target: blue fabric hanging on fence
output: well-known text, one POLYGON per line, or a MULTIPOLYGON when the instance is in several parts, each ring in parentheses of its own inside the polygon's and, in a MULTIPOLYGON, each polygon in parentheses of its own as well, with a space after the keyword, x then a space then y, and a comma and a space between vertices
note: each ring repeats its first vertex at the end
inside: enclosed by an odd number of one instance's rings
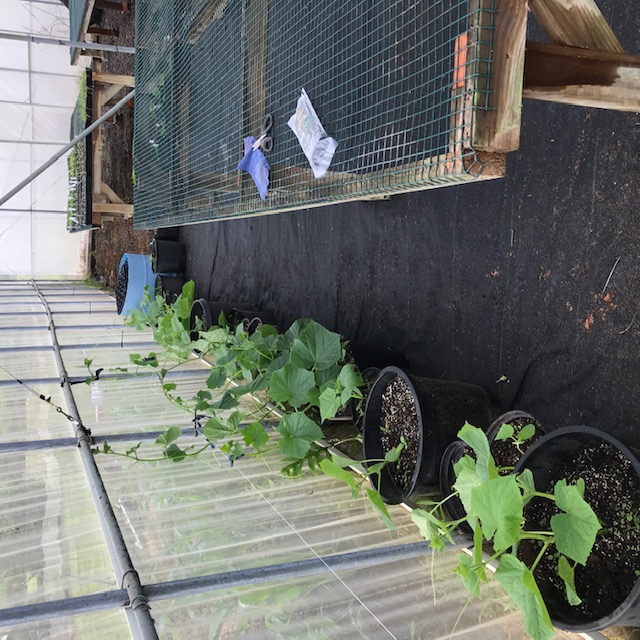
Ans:
POLYGON ((269 182, 269 176, 270 166, 266 158, 260 149, 261 148, 253 149, 257 139, 252 136, 244 137, 245 154, 237 168, 248 172, 251 176, 258 190, 261 199, 265 200, 269 182))

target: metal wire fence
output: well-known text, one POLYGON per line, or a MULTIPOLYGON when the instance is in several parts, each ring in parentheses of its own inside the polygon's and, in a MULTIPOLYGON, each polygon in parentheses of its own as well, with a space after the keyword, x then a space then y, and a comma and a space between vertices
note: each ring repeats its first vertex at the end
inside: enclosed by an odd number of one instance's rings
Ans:
MULTIPOLYGON (((67 210, 67 230, 71 232, 80 231, 92 226, 92 136, 90 135, 74 145, 67 159, 69 175, 69 192, 67 210)), ((72 139, 84 130, 92 122, 93 112, 92 104, 93 100, 93 87, 90 68, 81 77, 79 96, 71 118, 70 135, 72 139)))
MULTIPOLYGON (((70 40, 77 42, 82 40, 81 36, 81 32, 87 8, 87 0, 69 0, 68 6, 69 8, 69 24, 70 40)), ((79 51, 76 47, 71 47, 70 52, 71 64, 76 64, 79 51)))
POLYGON ((487 105, 492 3, 478 0, 435 0, 431 2, 363 0, 140 0, 136 4, 136 88, 134 144, 135 196, 135 226, 142 228, 268 213, 458 183, 475 179, 479 164, 471 142, 474 111, 487 105), (316 178, 298 140, 287 123, 305 89, 327 134, 338 143, 325 176, 316 178), (270 166, 268 190, 264 201, 248 173, 236 170, 245 150, 243 137, 259 137, 265 115, 273 115, 273 149, 265 154, 270 166))

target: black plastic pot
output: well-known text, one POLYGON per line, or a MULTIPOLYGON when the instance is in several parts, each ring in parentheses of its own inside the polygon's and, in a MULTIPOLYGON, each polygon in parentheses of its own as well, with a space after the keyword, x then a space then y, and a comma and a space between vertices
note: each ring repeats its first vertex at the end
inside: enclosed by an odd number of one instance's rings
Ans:
MULTIPOLYGON (((458 440, 449 445, 443 455, 440 466, 440 487, 442 498, 446 497, 453 493, 453 486, 456 481, 454 466, 465 454, 466 444, 458 440)), ((487 436, 490 446, 494 443, 495 437, 503 424, 510 424, 514 421, 524 419, 529 423, 535 424, 536 428, 546 434, 550 431, 529 413, 519 410, 513 410, 499 416, 491 425, 487 431, 487 436)), ((467 516, 459 497, 452 497, 444 505, 445 512, 453 522, 467 516)), ((464 521, 458 526, 459 531, 469 535, 473 533, 471 527, 464 521)))
POLYGON ((358 409, 359 406, 364 409, 369 392, 372 386, 379 374, 381 369, 376 367, 369 367, 360 371, 364 382, 364 386, 360 390, 364 396, 363 400, 351 399, 345 409, 345 412, 350 418, 358 430, 362 431, 364 416, 358 409))
MULTIPOLYGON (((380 372, 369 393, 365 409, 363 424, 363 437, 364 459, 383 459, 387 451, 383 450, 380 431, 382 395, 390 381, 397 376, 403 379, 411 391, 415 400, 419 431, 418 460, 410 486, 405 489, 398 486, 387 467, 380 472, 379 487, 382 498, 389 504, 406 503, 415 504, 420 498, 439 494, 439 478, 440 462, 447 446, 456 439, 457 433, 466 421, 486 429, 498 412, 485 390, 475 385, 413 376, 395 367, 387 367, 380 372)), ((376 473, 371 479, 374 486, 378 486, 378 477, 376 473)))
POLYGON ((497 434, 503 424, 509 424, 513 421, 523 418, 536 426, 536 429, 541 431, 545 434, 549 433, 549 429, 541 423, 532 415, 524 411, 518 410, 512 410, 501 415, 493 422, 487 431, 487 437, 490 444, 494 441, 497 434))
MULTIPOLYGON (((194 301, 191 309, 189 327, 194 330, 197 317, 202 321, 202 330, 206 331, 212 326, 217 324, 221 313, 224 313, 226 319, 230 326, 234 327, 243 322, 248 333, 253 333, 262 324, 274 324, 274 317, 271 313, 263 311, 254 306, 242 303, 219 303, 201 298, 194 301)), ((197 333, 192 331, 191 340, 197 340, 197 333)))
POLYGON ((349 343, 348 349, 351 353, 356 364, 361 371, 374 368, 381 369, 390 366, 394 366, 406 370, 408 369, 408 363, 406 359, 402 354, 386 349, 374 349, 351 343, 349 343))
POLYGON ((179 241, 154 238, 151 244, 153 265, 156 273, 161 274, 177 274, 184 271, 186 264, 186 255, 184 245, 179 241))
POLYGON ((184 277, 158 275, 156 279, 156 293, 163 296, 168 303, 172 304, 182 292, 182 288, 186 281, 184 277))
POLYGON ((180 227, 166 227, 157 229, 156 234, 156 239, 166 240, 179 241, 180 237, 180 227))
MULTIPOLYGON (((465 443, 459 440, 456 440, 448 445, 441 459, 439 477, 440 489, 442 497, 445 498, 453 493, 453 486, 456 481, 454 466, 465 454, 465 443)), ((466 512, 460 498, 456 495, 445 502, 443 506, 447 515, 452 521, 456 521, 466 517, 466 512)), ((473 536, 473 530, 466 521, 462 521, 457 528, 460 532, 468 536, 473 536)))
MULTIPOLYGON (((603 443, 611 444, 630 460, 636 472, 640 478, 640 463, 632 451, 614 437, 594 428, 582 426, 572 426, 555 430, 539 440, 524 454, 515 469, 516 473, 528 468, 533 473, 536 489, 540 491, 549 491, 554 483, 558 480, 567 461, 575 459, 582 449, 603 443)), ((584 633, 612 626, 640 626, 640 580, 636 580, 635 585, 623 603, 613 610, 605 617, 587 620, 578 609, 569 605, 563 595, 559 596, 546 592, 543 587, 541 591, 554 626, 570 631, 584 633)))

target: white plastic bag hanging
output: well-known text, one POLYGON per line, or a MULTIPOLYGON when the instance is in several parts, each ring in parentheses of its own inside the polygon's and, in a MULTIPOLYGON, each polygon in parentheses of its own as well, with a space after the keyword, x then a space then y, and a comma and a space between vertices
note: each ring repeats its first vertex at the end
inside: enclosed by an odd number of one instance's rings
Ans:
POLYGON ((338 145, 337 141, 328 135, 316 113, 314 108, 305 90, 303 89, 298 101, 296 111, 288 121, 288 125, 297 137, 314 173, 316 179, 321 178, 325 175, 338 145))

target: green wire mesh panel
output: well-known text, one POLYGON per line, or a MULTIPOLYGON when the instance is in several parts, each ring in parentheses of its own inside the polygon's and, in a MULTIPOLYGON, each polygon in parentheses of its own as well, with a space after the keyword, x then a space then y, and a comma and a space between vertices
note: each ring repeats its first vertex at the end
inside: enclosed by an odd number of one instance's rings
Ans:
MULTIPOLYGON (((67 230, 71 232, 80 231, 92 227, 92 138, 90 134, 75 145, 70 152, 67 161, 69 177, 69 192, 67 208, 67 230)), ((81 77, 78 98, 71 119, 70 135, 72 140, 92 123, 93 113, 93 87, 91 69, 87 69, 81 77)))
POLYGON ((138 0, 136 7, 136 86, 134 148, 135 193, 134 226, 144 228, 268 213, 464 182, 475 179, 482 169, 470 142, 475 109, 487 107, 492 8, 489 3, 477 0, 351 0, 138 0), (339 142, 326 176, 316 179, 297 139, 287 123, 304 88, 329 136, 339 142), (265 115, 273 114, 273 149, 265 154, 271 167, 268 195, 263 201, 249 175, 236 169, 244 153, 243 137, 259 136, 265 115))
MULTIPOLYGON (((69 26, 70 40, 76 42, 84 40, 81 36, 81 32, 87 8, 87 0, 69 0, 69 26)), ((71 64, 76 64, 80 51, 75 47, 70 47, 70 54, 71 64)))

